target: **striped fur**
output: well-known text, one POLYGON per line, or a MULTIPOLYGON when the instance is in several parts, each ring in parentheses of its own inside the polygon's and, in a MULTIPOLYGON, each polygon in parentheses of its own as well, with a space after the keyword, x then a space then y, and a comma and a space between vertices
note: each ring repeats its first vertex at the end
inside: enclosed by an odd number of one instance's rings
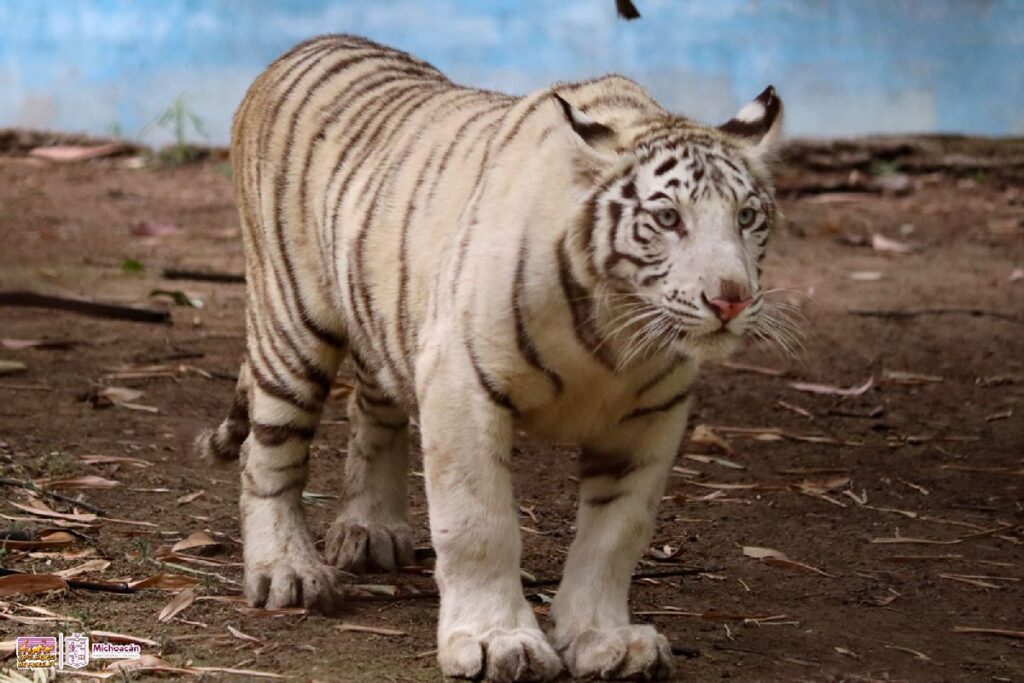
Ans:
POLYGON ((326 36, 303 43, 272 64, 253 84, 235 116, 232 151, 247 264, 247 352, 231 414, 217 430, 202 434, 198 446, 213 460, 243 456, 241 504, 246 596, 255 605, 302 605, 330 612, 342 600, 336 572, 319 558, 301 508, 311 442, 334 375, 347 356, 356 375, 342 511, 327 537, 327 559, 335 568, 392 570, 413 561, 406 491, 410 415, 419 420, 441 599, 438 658, 446 675, 507 680, 550 680, 565 665, 576 676, 664 678, 673 668, 666 640, 649 627, 629 626, 626 602, 629 574, 653 529, 654 510, 685 427, 690 391, 701 359, 724 356, 744 333, 772 336, 758 280, 763 249, 776 214, 766 165, 781 122, 781 105, 771 89, 719 130, 668 114, 635 83, 618 76, 558 85, 522 98, 456 86, 429 64, 354 36, 326 36), (519 587, 519 536, 507 460, 517 427, 543 438, 583 445, 578 532, 552 612, 555 626, 545 637, 519 587), (727 320, 715 310, 743 310, 727 320))

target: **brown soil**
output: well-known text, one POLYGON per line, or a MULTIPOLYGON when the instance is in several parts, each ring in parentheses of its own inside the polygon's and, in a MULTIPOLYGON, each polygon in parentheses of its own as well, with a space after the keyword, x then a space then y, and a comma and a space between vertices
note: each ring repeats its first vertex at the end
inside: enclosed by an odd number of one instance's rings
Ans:
MULTIPOLYGON (((782 177, 788 223, 774 238, 765 279, 804 311, 812 341, 798 362, 753 345, 734 360, 786 373, 778 377, 719 365, 706 370, 692 424, 783 429, 792 434, 829 436, 833 442, 776 440, 723 430, 743 471, 680 456, 679 465, 700 473, 673 477, 658 516, 655 547, 683 547, 675 559, 645 558, 641 571, 686 566, 709 568, 703 575, 635 582, 630 606, 636 611, 675 609, 718 615, 639 616, 663 630, 675 645, 700 649, 700 657, 678 659, 681 679, 806 680, 1024 681, 1024 639, 954 632, 954 626, 1024 630, 1024 282, 1008 277, 1024 264, 1024 195, 1013 173, 1000 171, 1000 145, 985 141, 984 164, 965 162, 962 139, 946 171, 941 163, 906 165, 915 175, 882 186, 910 194, 879 194, 876 174, 901 170, 899 149, 874 166, 846 148, 794 151, 782 177), (983 309, 984 315, 953 313, 903 318, 860 317, 851 309, 919 309, 929 307, 983 309), (851 387, 873 376, 876 384, 863 395, 846 398, 797 391, 793 380, 851 387), (804 571, 743 556, 743 545, 772 548, 821 571, 804 571), (859 243, 876 234, 916 245, 914 254, 888 254, 859 243), (946 544, 882 544, 873 538, 926 538, 946 544), (935 376, 916 385, 889 376, 893 371, 935 376), (838 189, 868 191, 851 197, 819 193, 838 189), (755 484, 757 488, 709 489, 720 483, 755 484), (850 277, 866 271, 882 274, 876 282, 850 277)), ((101 520, 81 533, 112 566, 89 579, 141 578, 161 571, 151 561, 161 547, 205 528, 226 545, 213 560, 239 561, 235 473, 211 470, 193 460, 188 445, 198 429, 215 424, 227 410, 243 342, 243 286, 163 280, 161 268, 175 266, 241 273, 243 263, 226 165, 215 160, 180 168, 133 168, 125 157, 58 166, 12 151, 0 159, 0 290, 25 289, 155 305, 151 289, 183 289, 205 302, 202 310, 174 306, 172 326, 122 322, 29 308, 0 308, 0 338, 77 341, 71 348, 0 349, 0 359, 24 362, 27 371, 0 377, 0 471, 4 477, 34 481, 91 474, 119 480, 120 488, 68 492, 102 508, 110 517, 152 522, 153 528, 101 520), (138 402, 160 412, 98 407, 81 397, 110 384, 142 389, 138 402), (82 465, 81 454, 130 455, 154 466, 82 465), (166 365, 163 377, 105 380, 112 370, 166 365), (130 228, 147 221, 177 225, 174 235, 139 238, 130 228), (125 258, 143 263, 142 273, 122 272, 125 258), (185 504, 176 499, 199 489, 205 493, 185 504)), ((326 681, 440 681, 433 655, 436 603, 429 599, 356 603, 338 620, 313 615, 273 618, 245 615, 227 602, 199 601, 166 624, 155 619, 172 594, 148 589, 129 596, 73 589, 63 594, 16 599, 83 620, 72 627, 142 635, 161 644, 143 649, 175 665, 233 666, 326 681), (339 631, 341 622, 403 630, 404 637, 339 631), (229 625, 260 640, 254 643, 230 635, 229 625)), ((513 462, 525 525, 523 567, 537 577, 556 577, 573 531, 575 454, 538 445, 524 445, 513 462)), ((335 400, 316 444, 311 490, 336 495, 345 451, 344 401, 335 400)), ((6 551, 0 565, 43 573, 74 566, 82 560, 34 559, 20 551, 6 551)), ((227 583, 208 576, 196 591, 214 595, 236 591, 239 567, 183 565, 223 576, 227 583)), ((58 624, 25 625, 0 619, 1 640, 57 631, 58 624)), ((406 592, 432 589, 429 576, 365 577, 406 592)), ((414 476, 412 511, 422 545, 429 543, 421 479, 414 476)), ((330 502, 307 506, 316 529, 323 532, 333 513, 330 502)), ((27 503, 24 490, 0 487, 4 501, 27 503)), ((8 523, 20 530, 47 527, 22 521, 8 523)), ((26 516, 5 502, 1 514, 26 516)))

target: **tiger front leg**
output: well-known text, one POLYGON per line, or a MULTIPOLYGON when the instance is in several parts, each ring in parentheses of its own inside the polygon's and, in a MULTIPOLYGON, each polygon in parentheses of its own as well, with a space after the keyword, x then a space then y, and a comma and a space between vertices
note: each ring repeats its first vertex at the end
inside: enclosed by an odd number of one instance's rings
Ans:
POLYGON ((453 363, 438 363, 418 393, 431 532, 437 559, 435 577, 440 593, 438 636, 438 661, 446 676, 504 682, 552 680, 561 670, 561 662, 538 626, 534 613, 523 595, 520 574, 520 536, 508 460, 511 448, 512 417, 507 409, 494 403, 467 362, 461 367, 453 363))
POLYGON ((581 461, 581 483, 576 535, 551 612, 554 621, 553 640, 569 672, 576 677, 649 680, 670 678, 675 670, 669 642, 650 625, 630 625, 628 599, 632 570, 650 541, 658 504, 685 428, 686 404, 669 411, 626 420, 598 443, 585 444, 581 461))

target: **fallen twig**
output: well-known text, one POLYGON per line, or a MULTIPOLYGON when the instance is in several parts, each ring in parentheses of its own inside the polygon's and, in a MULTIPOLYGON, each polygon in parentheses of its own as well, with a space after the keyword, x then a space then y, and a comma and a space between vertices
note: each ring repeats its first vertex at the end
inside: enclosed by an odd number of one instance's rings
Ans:
POLYGON ((846 311, 850 314, 865 317, 873 317, 903 319, 929 315, 967 315, 975 317, 991 317, 1019 324, 1024 324, 1024 320, 1014 316, 996 311, 971 307, 930 307, 915 309, 853 309, 846 311))
POLYGON ((993 635, 1018 639, 1024 640, 1024 631, 1020 631, 992 628, 983 628, 959 626, 954 626, 952 631, 956 633, 974 634, 993 635))
POLYGON ((187 280, 222 283, 245 283, 245 276, 242 274, 228 273, 212 271, 204 271, 184 269, 165 268, 161 274, 164 279, 179 280, 187 280))
POLYGON ((919 544, 942 545, 952 545, 961 543, 965 541, 1001 534, 1015 530, 1022 525, 1016 524, 1010 524, 991 529, 985 530, 948 540, 940 540, 910 537, 894 537, 872 538, 871 544, 919 544))
POLYGON ((106 512, 94 505, 69 497, 49 491, 38 486, 32 482, 7 478, 0 478, 0 485, 24 488, 51 499, 80 507, 101 516, 105 516, 106 512))
POLYGON ((153 323, 170 323, 170 314, 168 310, 94 301, 82 298, 52 295, 26 291, 0 291, 0 306, 19 306, 62 310, 95 317, 153 323))

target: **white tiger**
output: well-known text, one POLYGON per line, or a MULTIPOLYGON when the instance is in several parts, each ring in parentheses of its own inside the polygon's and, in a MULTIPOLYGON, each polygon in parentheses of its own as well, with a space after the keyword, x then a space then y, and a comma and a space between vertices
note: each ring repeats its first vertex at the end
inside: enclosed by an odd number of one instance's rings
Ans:
POLYGON ((200 435, 199 446, 208 457, 225 461, 243 454, 241 505, 246 597, 255 606, 303 605, 329 613, 343 600, 335 568, 391 570, 414 561, 406 497, 410 415, 416 418, 421 439, 440 602, 437 657, 445 675, 501 681, 549 680, 566 667, 574 676, 665 678, 674 670, 669 644, 652 626, 630 625, 627 600, 631 572, 652 534, 655 510, 684 432, 690 393, 701 360, 727 355, 745 333, 771 337, 774 324, 759 287, 760 263, 776 212, 767 164, 778 139, 783 105, 770 87, 721 128, 707 127, 666 112, 634 82, 618 76, 558 85, 522 98, 456 86, 428 64, 360 38, 338 35, 304 42, 272 64, 250 88, 234 119, 232 151, 247 265, 247 351, 232 412, 217 430, 200 435), (582 445, 577 529, 545 635, 523 595, 519 571, 520 537, 509 467, 512 441, 517 428, 539 438, 582 445), (347 354, 356 373, 342 510, 327 536, 326 565, 317 552, 301 506, 309 449, 333 376, 347 354))

